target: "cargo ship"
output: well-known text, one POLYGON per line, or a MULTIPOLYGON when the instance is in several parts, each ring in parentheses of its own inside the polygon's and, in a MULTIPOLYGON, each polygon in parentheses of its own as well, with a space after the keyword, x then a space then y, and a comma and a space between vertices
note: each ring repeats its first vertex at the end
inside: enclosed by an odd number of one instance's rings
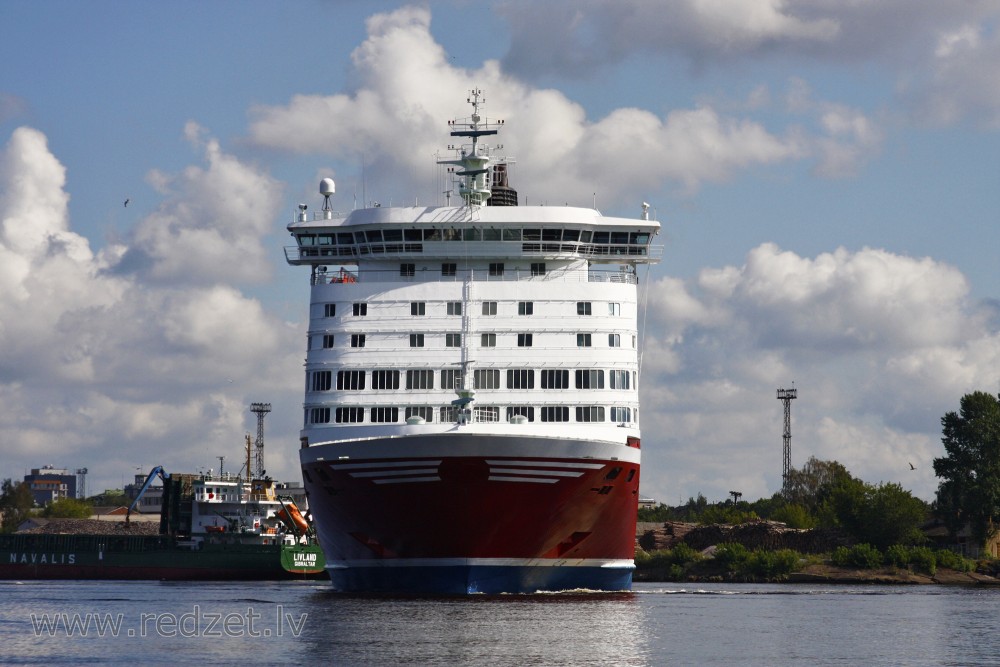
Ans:
POLYGON ((325 577, 323 552, 313 538, 311 528, 294 503, 277 495, 275 483, 269 479, 242 480, 228 475, 168 475, 160 466, 153 468, 123 522, 108 523, 107 534, 39 534, 23 533, 0 535, 0 579, 241 580, 269 580, 325 577), (158 535, 143 534, 137 521, 129 522, 131 512, 155 478, 163 479, 163 496, 158 535))
POLYGON ((330 203, 336 188, 331 178, 321 180, 322 209, 311 213, 302 203, 287 228, 296 241, 284 251, 289 264, 310 267, 311 293, 300 453, 304 483, 333 587, 340 591, 416 594, 524 593, 578 589, 627 591, 632 580, 640 466, 638 317, 641 309, 639 269, 658 261, 662 248, 653 243, 660 229, 644 202, 634 218, 606 217, 594 208, 521 204, 508 179, 514 161, 485 140, 500 133, 505 121, 486 118, 482 91, 470 92, 471 117, 448 122, 454 156, 438 161, 449 189, 446 206, 369 206, 338 214, 330 203), (449 202, 456 189, 460 203, 449 202))

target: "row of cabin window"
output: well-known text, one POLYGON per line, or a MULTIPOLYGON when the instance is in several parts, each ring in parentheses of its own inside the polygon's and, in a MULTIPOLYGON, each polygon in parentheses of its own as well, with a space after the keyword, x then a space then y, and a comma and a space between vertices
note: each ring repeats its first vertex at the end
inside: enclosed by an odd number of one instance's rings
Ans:
POLYGON ((501 228, 485 227, 469 227, 464 229, 448 228, 438 228, 381 229, 313 235, 301 234, 296 236, 299 246, 347 245, 390 242, 454 241, 528 241, 571 242, 620 245, 647 245, 650 237, 650 232, 598 231, 556 228, 529 228, 505 227, 501 228))
MULTIPOLYGON (((483 301, 482 306, 482 316, 497 316, 498 301, 483 301)), ((426 316, 426 302, 410 302, 411 316, 426 316)), ((518 306, 518 316, 533 315, 533 301, 519 301, 518 306)), ((352 315, 358 317, 367 316, 368 310, 366 302, 352 303, 352 315)), ((577 314, 588 316, 593 314, 592 302, 577 302, 577 314)), ((446 302, 447 315, 462 315, 462 302, 446 302)), ((608 302, 608 316, 621 316, 621 304, 616 302, 608 302)), ((324 308, 324 317, 336 317, 336 303, 325 303, 324 308)))
MULTIPOLYGON (((494 277, 502 277, 505 273, 505 265, 501 262, 495 262, 488 265, 488 275, 494 277)), ((399 275, 402 277, 413 277, 416 273, 416 267, 415 263, 400 263, 399 275)), ((457 263, 441 263, 441 275, 447 277, 453 277, 457 275, 457 263)), ((546 264, 543 262, 530 263, 530 276, 540 276, 546 274, 546 264)))
MULTIPOLYGON (((366 415, 369 423, 398 423, 400 419, 400 408, 395 406, 367 407, 342 407, 334 408, 324 407, 306 408, 306 420, 308 424, 347 423, 365 423, 366 415)), ((604 406, 575 406, 575 422, 586 422, 627 424, 638 418, 638 411, 629 407, 615 406, 608 408, 604 406)), ((537 408, 533 406, 509 406, 505 408, 507 422, 520 415, 530 422, 540 421, 545 422, 570 422, 569 406, 542 406, 537 408)), ((410 406, 403 408, 403 421, 415 417, 423 418, 427 423, 434 423, 435 408, 428 406, 410 406)), ((499 422, 501 413, 500 406, 478 406, 473 409, 475 422, 499 422)), ((452 423, 458 420, 458 408, 451 406, 443 406, 437 409, 439 423, 452 423)))
MULTIPOLYGON (((497 347, 497 333, 482 333, 480 337, 480 347, 497 347)), ((593 333, 576 333, 576 347, 592 347, 593 333)), ((425 347, 425 333, 414 333, 409 335, 409 347, 414 348, 425 347)), ((461 347, 461 333, 445 333, 444 338, 446 347, 461 347)), ((517 333, 517 347, 533 347, 533 333, 517 333)), ((354 348, 362 348, 366 346, 367 338, 366 334, 350 334, 350 346, 354 348)), ((322 349, 332 349, 335 345, 335 334, 322 334, 322 349)), ((609 333, 608 338, 608 347, 616 348, 621 346, 621 335, 616 333, 609 333)), ((632 344, 635 348, 635 336, 633 335, 632 344)))
MULTIPOLYGON (((604 389, 607 378, 607 388, 614 390, 628 390, 637 388, 636 372, 627 370, 577 369, 573 371, 574 385, 570 387, 570 371, 566 369, 544 369, 538 372, 540 389, 604 389)), ((434 390, 435 370, 371 370, 370 375, 370 389, 375 390, 397 390, 401 387, 410 390, 434 390)), ((536 369, 476 369, 473 375, 473 389, 536 389, 536 369), (506 375, 506 386, 500 386, 504 371, 506 375)), ((336 373, 336 390, 341 391, 364 391, 369 372, 364 370, 341 370, 336 373)), ((334 373, 329 370, 311 371, 310 391, 331 391, 334 387, 334 373)), ((440 370, 440 389, 462 389, 461 370, 440 370)))

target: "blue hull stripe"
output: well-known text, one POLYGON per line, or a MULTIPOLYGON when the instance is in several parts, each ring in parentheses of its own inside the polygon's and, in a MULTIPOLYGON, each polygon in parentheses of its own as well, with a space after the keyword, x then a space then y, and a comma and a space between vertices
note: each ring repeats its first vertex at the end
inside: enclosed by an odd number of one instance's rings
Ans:
POLYGON ((469 565, 465 566, 418 566, 393 568, 356 566, 328 568, 334 590, 344 592, 444 595, 523 593, 575 590, 626 591, 631 589, 633 569, 627 568, 524 566, 493 566, 469 565))

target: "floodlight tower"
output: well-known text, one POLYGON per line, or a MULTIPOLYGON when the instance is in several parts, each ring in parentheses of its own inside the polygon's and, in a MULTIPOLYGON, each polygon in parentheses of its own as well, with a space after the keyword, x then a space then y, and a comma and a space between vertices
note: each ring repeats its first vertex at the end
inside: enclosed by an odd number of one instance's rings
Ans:
POLYGON ((263 456, 264 448, 264 432, 263 428, 264 418, 271 410, 271 404, 255 402, 251 404, 251 411, 257 415, 257 434, 255 446, 256 454, 254 477, 259 479, 264 477, 265 473, 263 456))
POLYGON ((789 492, 789 480, 791 468, 790 459, 791 433, 791 414, 790 410, 791 400, 797 399, 797 391, 794 387, 790 389, 779 388, 777 391, 777 399, 782 401, 784 405, 783 457, 783 482, 782 491, 786 496, 789 492))

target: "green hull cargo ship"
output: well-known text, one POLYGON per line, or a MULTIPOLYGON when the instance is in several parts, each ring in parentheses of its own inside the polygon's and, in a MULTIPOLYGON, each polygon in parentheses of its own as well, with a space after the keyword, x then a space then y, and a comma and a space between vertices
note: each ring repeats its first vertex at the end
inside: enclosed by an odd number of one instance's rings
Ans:
POLYGON ((152 470, 134 504, 158 475, 165 482, 158 535, 143 534, 137 522, 130 525, 128 514, 123 523, 106 523, 109 534, 78 534, 24 533, 0 535, 0 579, 267 580, 325 577, 325 559, 310 527, 293 503, 276 495, 272 479, 245 481, 227 476, 166 475, 159 466, 152 470))

